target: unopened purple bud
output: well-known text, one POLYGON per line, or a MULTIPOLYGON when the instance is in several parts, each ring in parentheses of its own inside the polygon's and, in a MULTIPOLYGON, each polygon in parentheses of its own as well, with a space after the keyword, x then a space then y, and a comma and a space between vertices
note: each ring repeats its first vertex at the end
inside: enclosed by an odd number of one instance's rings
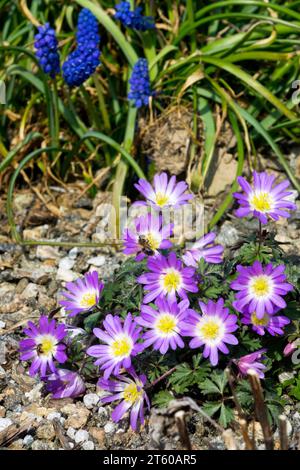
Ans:
POLYGON ((57 399, 69 397, 74 398, 84 394, 86 388, 83 380, 79 374, 75 372, 70 371, 66 369, 58 369, 56 372, 44 378, 46 385, 46 390, 52 394, 52 398, 57 399))

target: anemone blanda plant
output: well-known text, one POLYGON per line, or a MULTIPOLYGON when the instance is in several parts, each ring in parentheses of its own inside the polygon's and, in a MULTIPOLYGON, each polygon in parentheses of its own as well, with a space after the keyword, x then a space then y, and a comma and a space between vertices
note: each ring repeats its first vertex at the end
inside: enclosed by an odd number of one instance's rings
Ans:
MULTIPOLYGON (((24 331, 29 337, 20 343, 21 360, 32 362, 30 370, 31 375, 39 372, 53 398, 77 397, 84 393, 84 377, 93 370, 93 376, 99 387, 108 392, 102 403, 119 402, 111 415, 115 422, 129 415, 131 427, 135 430, 144 422, 144 412, 151 408, 148 395, 156 401, 155 386, 172 374, 165 385, 171 395, 184 394, 195 386, 206 398, 210 390, 216 391, 216 385, 211 382, 211 368, 216 368, 219 385, 224 379, 224 369, 232 365, 237 383, 247 376, 249 369, 255 370, 259 377, 267 381, 274 355, 268 355, 269 342, 287 334, 287 327, 292 323, 286 307, 293 293, 293 286, 288 277, 288 265, 273 259, 271 249, 269 262, 264 264, 257 260, 249 266, 234 262, 224 254, 224 248, 219 244, 215 233, 208 233, 187 248, 175 246, 170 239, 174 229, 173 225, 163 225, 160 210, 165 207, 172 207, 187 204, 190 199, 186 184, 162 173, 155 176, 153 186, 141 179, 137 186, 146 199, 142 204, 150 212, 134 220, 133 229, 127 229, 123 234, 124 253, 129 259, 123 263, 124 282, 118 272, 114 281, 105 285, 99 281, 98 272, 87 273, 84 278, 67 284, 60 303, 69 314, 67 326, 42 317, 37 326, 32 323, 24 331), (73 345, 83 347, 83 358, 72 364, 73 345), (86 322, 94 327, 92 337, 84 330, 86 322), (79 326, 70 324, 73 316, 77 316, 79 326), (132 293, 132 298, 123 295, 125 290, 132 293), (131 314, 128 305, 123 298, 129 299, 131 314), (62 366, 67 360, 66 350, 68 354, 68 366, 62 366), (87 336, 90 340, 87 348, 87 336)), ((278 355, 287 355, 294 351, 294 346, 283 347, 277 342, 271 346, 279 348, 278 355)), ((241 263, 240 254, 235 254, 241 263)))

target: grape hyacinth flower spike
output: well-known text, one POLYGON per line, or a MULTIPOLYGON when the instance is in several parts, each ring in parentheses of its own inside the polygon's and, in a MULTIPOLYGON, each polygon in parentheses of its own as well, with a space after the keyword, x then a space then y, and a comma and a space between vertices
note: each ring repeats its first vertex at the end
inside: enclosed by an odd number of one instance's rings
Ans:
POLYGON ((99 49, 100 37, 98 31, 98 22, 95 16, 87 9, 82 9, 79 15, 76 35, 77 41, 77 47, 67 58, 62 66, 63 78, 69 87, 73 87, 82 85, 96 70, 100 63, 100 56, 101 54, 99 49))
POLYGON ((114 16, 115 19, 120 21, 124 26, 134 30, 143 31, 155 28, 154 19, 150 16, 142 16, 142 8, 138 7, 133 10, 131 10, 130 2, 126 1, 122 1, 115 6, 116 12, 114 16))
POLYGON ((131 76, 129 80, 130 88, 128 95, 128 99, 133 101, 135 107, 138 108, 142 107, 143 105, 147 106, 149 103, 149 98, 154 95, 151 89, 149 73, 147 60, 141 57, 135 64, 133 68, 131 76))
POLYGON ((94 308, 98 304, 104 285, 103 283, 99 281, 97 271, 96 271, 86 273, 83 279, 79 278, 74 282, 70 282, 66 283, 67 290, 60 293, 67 299, 65 300, 60 300, 59 302, 66 310, 70 317, 72 317, 80 313, 87 312, 94 308))
POLYGON ((64 324, 57 324, 54 319, 50 320, 47 316, 44 315, 40 317, 39 324, 36 326, 33 322, 28 322, 28 327, 23 330, 27 338, 20 341, 20 357, 22 361, 31 361, 31 365, 28 373, 33 376, 40 372, 40 377, 45 377, 48 371, 55 372, 56 370, 55 361, 63 363, 68 359, 65 352, 66 346, 62 342, 66 335, 66 329, 64 324))
POLYGON ((45 25, 38 27, 38 34, 35 35, 35 41, 34 43, 36 51, 35 53, 42 68, 45 73, 49 75, 52 79, 60 72, 60 63, 58 51, 58 43, 56 37, 55 30, 50 27, 49 23, 46 23, 45 25))
POLYGON ((244 192, 242 193, 237 192, 233 194, 241 206, 235 213, 237 217, 245 217, 250 214, 259 219, 262 224, 268 224, 268 218, 277 221, 281 217, 287 218, 291 216, 288 210, 295 210, 296 206, 291 199, 292 192, 286 191, 289 185, 289 181, 285 180, 274 186, 275 176, 264 172, 261 173, 253 172, 253 176, 254 180, 253 185, 249 184, 246 179, 242 177, 238 177, 238 181, 244 192))
POLYGON ((93 46, 96 48, 100 42, 99 27, 97 18, 92 14, 90 10, 83 8, 80 12, 78 18, 77 30, 76 34, 77 44, 80 48, 82 46, 84 47, 93 46))
POLYGON ((132 367, 127 371, 131 377, 128 377, 124 375, 117 375, 115 379, 111 380, 100 378, 97 385, 104 390, 109 391, 109 395, 101 399, 101 403, 111 403, 114 401, 121 400, 112 413, 112 418, 116 423, 122 419, 126 412, 130 410, 130 423, 131 427, 135 432, 138 428, 138 420, 142 424, 144 424, 144 410, 145 402, 149 412, 150 408, 150 403, 147 395, 144 389, 146 382, 146 376, 142 375, 138 376, 132 367))

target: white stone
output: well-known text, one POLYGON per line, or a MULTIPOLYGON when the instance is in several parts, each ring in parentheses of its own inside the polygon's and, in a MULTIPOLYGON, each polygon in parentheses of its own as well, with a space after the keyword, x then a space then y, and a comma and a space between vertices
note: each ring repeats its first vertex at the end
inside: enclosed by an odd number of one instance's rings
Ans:
POLYGON ((66 435, 72 439, 76 438, 75 437, 76 431, 73 427, 69 427, 66 434, 68 434, 66 435))
POLYGON ((98 256, 90 258, 87 260, 88 264, 98 267, 100 267, 104 265, 106 261, 106 260, 105 256, 101 255, 98 256))
POLYGON ((4 430, 8 427, 13 424, 13 421, 9 418, 0 418, 0 432, 4 430))
POLYGON ((37 285, 33 283, 29 283, 23 291, 20 296, 21 299, 36 298, 38 294, 38 287, 37 285))
POLYGON ((76 280, 79 276, 75 273, 69 269, 59 268, 56 275, 57 280, 68 282, 71 282, 76 280))
POLYGON ((88 393, 90 394, 86 394, 83 399, 84 405, 87 407, 85 408, 91 409, 95 406, 96 406, 99 401, 99 397, 97 394, 93 393, 88 393))
POLYGON ((58 412, 52 412, 48 414, 47 419, 50 421, 55 420, 53 419, 57 419, 60 420, 61 416, 62 415, 58 412))
POLYGON ((107 423, 104 427, 104 429, 105 433, 110 434, 115 432, 116 427, 114 423, 108 422, 110 423, 107 423))
POLYGON ((89 433, 85 430, 81 430, 83 429, 77 431, 74 437, 76 443, 80 443, 83 442, 88 441, 89 437, 89 433))
POLYGON ((73 260, 76 259, 76 258, 78 254, 78 249, 79 248, 75 247, 71 249, 68 254, 68 258, 73 259, 73 260))
POLYGON ((82 448, 85 450, 94 450, 94 443, 91 441, 87 441, 82 444, 82 448))
POLYGON ((59 263, 59 270, 71 270, 73 267, 75 263, 75 260, 68 257, 65 257, 61 259, 59 263))
POLYGON ((42 260, 51 259, 57 259, 59 256, 59 247, 51 246, 45 246, 41 245, 37 247, 36 253, 36 257, 42 260))
POLYGON ((6 325, 6 323, 2 321, 0 321, 0 329, 4 329, 6 325))
POLYGON ((45 385, 41 382, 34 386, 29 392, 25 392, 25 397, 27 397, 30 402, 38 402, 38 401, 41 397, 41 390, 44 386, 45 385))
POLYGON ((23 440, 23 444, 26 446, 30 446, 33 442, 34 440, 33 436, 29 435, 26 435, 23 440))
POLYGON ((106 408, 104 407, 99 407, 98 411, 98 415, 101 417, 108 417, 108 413, 106 408))

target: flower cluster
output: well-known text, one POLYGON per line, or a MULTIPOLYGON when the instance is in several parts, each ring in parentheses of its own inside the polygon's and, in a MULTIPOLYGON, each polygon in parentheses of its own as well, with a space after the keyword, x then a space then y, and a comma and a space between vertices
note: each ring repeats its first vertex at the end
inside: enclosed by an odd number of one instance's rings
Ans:
POLYGON ((149 99, 153 94, 150 84, 149 72, 148 67, 148 63, 146 59, 140 58, 135 64, 133 68, 132 74, 129 80, 130 88, 128 95, 128 100, 133 100, 135 107, 139 108, 143 106, 149 104, 149 99))
POLYGON ((122 1, 115 6, 116 12, 114 16, 115 19, 120 21, 124 26, 134 30, 143 31, 155 28, 154 19, 150 16, 142 16, 142 8, 140 7, 135 8, 133 11, 130 9, 130 3, 127 1, 122 1))
POLYGON ((42 68, 45 73, 50 75, 53 79, 60 71, 60 63, 58 51, 58 45, 54 29, 50 27, 49 23, 46 24, 38 28, 38 34, 35 35, 35 41, 34 43, 36 51, 36 55, 42 68))
POLYGON ((98 22, 95 16, 87 9, 85 8, 80 11, 78 18, 76 37, 78 47, 94 46, 96 49, 99 45, 100 41, 98 22))
POLYGON ((77 41, 77 47, 67 58, 63 65, 62 64, 63 77, 65 81, 70 87, 79 86, 85 82, 96 70, 100 63, 100 53, 99 49, 100 37, 98 31, 98 24, 97 20, 91 12, 87 9, 83 9, 80 13, 78 19, 77 31, 76 35, 77 41))
MULTIPOLYGON (((224 248, 216 243, 216 233, 208 233, 183 252, 174 249, 171 238, 174 228, 173 224, 164 222, 164 210, 178 208, 189 203, 192 197, 187 191, 187 183, 177 182, 175 177, 168 178, 166 173, 155 175, 153 185, 142 179, 135 185, 146 200, 135 203, 147 211, 146 215, 138 216, 134 222, 134 229, 125 229, 123 236, 125 254, 132 255, 142 268, 136 280, 136 286, 142 286, 138 312, 129 313, 118 308, 118 314, 104 313, 102 307, 104 284, 100 281, 96 272, 87 273, 84 278, 67 284, 60 303, 71 317, 83 313, 87 315, 97 309, 99 325, 93 329, 94 339, 86 350, 87 357, 93 362, 100 374, 98 385, 109 394, 101 399, 103 403, 119 402, 112 413, 112 420, 119 421, 129 410, 131 427, 136 430, 139 422, 144 424, 144 408, 150 406, 147 394, 146 375, 138 374, 149 349, 164 356, 170 352, 187 348, 201 352, 203 357, 214 367, 224 360, 237 370, 237 377, 246 376, 250 368, 263 378, 267 368, 264 363, 266 347, 245 355, 237 354, 227 361, 224 357, 237 349, 245 330, 263 337, 267 332, 272 336, 283 335, 285 327, 291 320, 280 312, 286 307, 285 296, 294 288, 287 280, 284 264, 263 264, 257 260, 250 266, 237 265, 236 270, 231 272, 232 277, 226 295, 207 299, 202 296, 202 285, 204 281, 203 262, 208 270, 214 265, 221 265, 224 248)), ((77 372, 56 367, 55 361, 62 364, 67 360, 65 351, 74 339, 85 333, 81 328, 66 327, 42 316, 37 327, 31 321, 24 331, 28 338, 20 342, 21 360, 32 361, 29 374, 34 375, 39 372, 46 384, 46 389, 56 398, 75 396, 84 393, 85 385, 77 372)), ((270 189, 274 179, 265 174, 263 180, 270 189)), ((290 343, 283 354, 289 355, 295 348, 290 343)), ((273 197, 281 191, 280 186, 272 188, 273 197)))

